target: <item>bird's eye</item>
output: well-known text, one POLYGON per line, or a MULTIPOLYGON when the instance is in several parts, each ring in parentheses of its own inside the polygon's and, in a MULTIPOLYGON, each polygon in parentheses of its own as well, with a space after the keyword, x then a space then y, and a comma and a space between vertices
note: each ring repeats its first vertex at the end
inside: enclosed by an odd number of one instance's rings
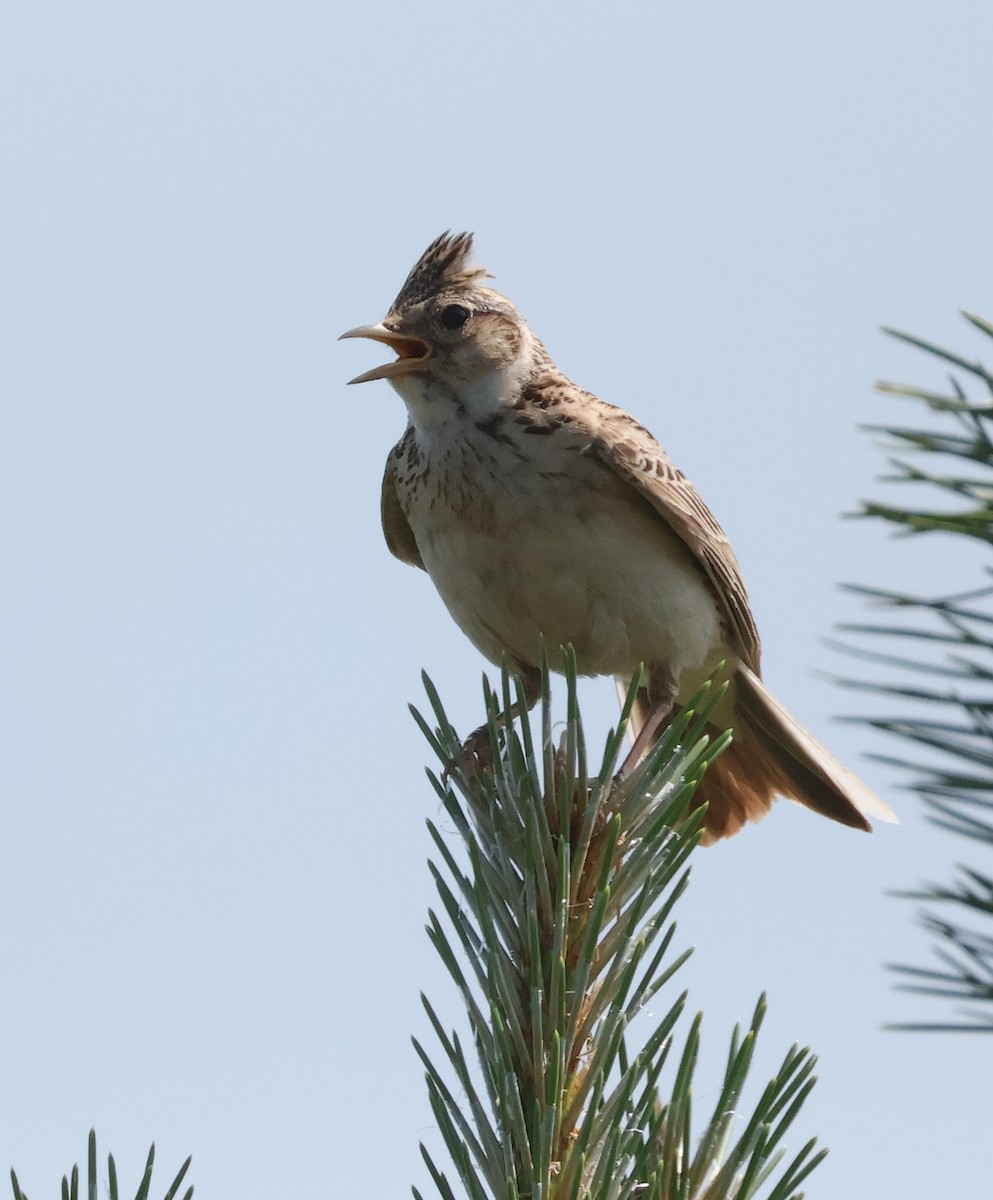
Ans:
POLYGON ((442 325, 449 330, 455 330, 460 328, 467 322, 471 315, 470 310, 460 304, 452 304, 445 307, 442 311, 440 317, 442 325))

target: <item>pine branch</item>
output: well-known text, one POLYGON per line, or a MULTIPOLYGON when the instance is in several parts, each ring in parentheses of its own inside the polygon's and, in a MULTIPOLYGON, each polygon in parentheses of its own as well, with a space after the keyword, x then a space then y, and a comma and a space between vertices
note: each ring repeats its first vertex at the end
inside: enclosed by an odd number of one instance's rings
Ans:
MULTIPOLYGON (((99 1193, 96 1138, 95 1130, 91 1129, 88 1140, 86 1200, 95 1200, 99 1193)), ((63 1200, 79 1200, 80 1189, 79 1166, 75 1163, 70 1174, 62 1177, 61 1192, 63 1200)), ((144 1171, 134 1200, 148 1200, 155 1154, 154 1143, 149 1150, 144 1171)), ((164 1196, 164 1200, 176 1200, 192 1159, 188 1156, 164 1196)), ((107 1185, 109 1200, 120 1200, 115 1160, 112 1155, 108 1155, 108 1178, 107 1185)), ((15 1171, 11 1168, 11 1180, 14 1200, 28 1200, 27 1194, 22 1191, 15 1171)), ((182 1200, 191 1200, 195 1191, 192 1185, 183 1194, 182 1200)))
MULTIPOLYGON (((842 625, 844 634, 914 647, 912 654, 894 654, 858 644, 843 647, 877 667, 894 668, 918 683, 841 679, 845 686, 899 701, 905 708, 895 716, 854 718, 923 750, 925 757, 873 756, 905 772, 936 826, 980 844, 988 856, 993 850, 993 590, 988 583, 990 566, 981 566, 982 584, 968 593, 953 595, 914 595, 863 587, 851 588, 901 619, 842 625), (924 678, 944 683, 923 684, 924 678)), ((993 541, 993 375, 980 363, 903 332, 885 331, 979 381, 988 395, 972 401, 954 376, 946 393, 903 385, 879 384, 881 391, 923 404, 941 428, 889 426, 870 428, 899 449, 883 482, 930 487, 936 503, 918 509, 866 501, 857 515, 883 519, 904 534, 946 532, 970 538, 985 547, 993 541), (919 457, 913 462, 903 456, 909 451, 919 457)), ((958 1021, 906 1024, 901 1029, 993 1031, 993 938, 975 928, 976 920, 993 929, 993 860, 988 873, 961 867, 950 886, 929 885, 901 895, 927 903, 918 920, 931 939, 940 970, 891 964, 902 980, 899 989, 967 1004, 958 1021), (935 914, 933 904, 954 915, 947 919, 935 914)), ((980 317, 963 314, 984 336, 993 337, 993 326, 980 317)))
MULTIPOLYGON (((646 760, 623 781, 614 779, 635 689, 594 773, 590 772, 577 700, 574 661, 567 674, 568 714, 564 735, 555 744, 547 665, 535 735, 526 716, 505 724, 501 715, 524 701, 521 686, 504 671, 500 699, 486 691, 492 771, 466 756, 430 681, 424 679, 434 721, 414 715, 446 770, 430 777, 461 846, 452 849, 433 821, 428 828, 439 858, 431 864, 442 912, 429 914, 428 934, 463 1000, 474 1057, 459 1034, 446 1030, 426 997, 423 1002, 437 1042, 434 1052, 414 1043, 425 1070, 432 1109, 464 1195, 476 1200, 677 1200, 748 1200, 766 1186, 769 1200, 799 1200, 797 1188, 825 1154, 811 1142, 783 1166, 783 1138, 814 1082, 814 1058, 807 1049, 791 1049, 736 1139, 733 1129, 765 1009, 761 999, 745 1035, 735 1029, 723 1083, 713 1113, 699 1132, 691 1119, 691 1095, 699 1043, 700 1015, 677 1037, 688 999, 673 983, 689 952, 675 954, 673 911, 689 882, 688 862, 702 832, 702 810, 691 807, 694 788, 709 762, 727 745, 728 735, 715 736, 706 719, 716 699, 708 688, 679 715, 646 760), (660 1083, 666 1072, 675 1072, 667 1099, 660 1083)), ((423 1145, 425 1162, 441 1198, 455 1200, 455 1186, 423 1145)))

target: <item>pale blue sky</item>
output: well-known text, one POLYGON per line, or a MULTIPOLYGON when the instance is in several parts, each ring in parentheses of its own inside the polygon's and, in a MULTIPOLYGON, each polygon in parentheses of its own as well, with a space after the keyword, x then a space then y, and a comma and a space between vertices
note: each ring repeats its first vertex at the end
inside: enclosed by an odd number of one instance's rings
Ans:
MULTIPOLYGON (((812 674, 845 667, 819 640, 862 610, 835 587, 840 580, 946 586, 975 577, 938 544, 888 542, 882 529, 838 520, 876 486, 882 459, 856 424, 901 419, 900 403, 871 393, 878 376, 939 383, 932 365, 877 334, 882 322, 976 349, 957 307, 993 314, 988 89, 993 10, 985 0, 610 4, 95 3, 83 6, 34 1, 0 15, 0 358, 4 378, 0 467, 0 712, 3 872, 0 878, 0 1169, 12 1163, 32 1195, 53 1191, 93 1124, 130 1182, 154 1137, 165 1176, 189 1152, 199 1195, 406 1195, 411 1181, 430 1193, 416 1143, 439 1145, 409 1034, 425 1035, 420 988, 453 1020, 458 1008, 421 929, 430 895, 424 820, 438 809, 421 769, 429 753, 405 711, 427 667, 461 729, 478 724, 480 659, 453 626, 427 579, 388 556, 377 519, 382 463, 405 418, 386 383, 348 390, 344 382, 377 359, 336 334, 382 315, 417 255, 445 227, 475 229, 478 252, 572 378, 642 417, 698 485, 736 542, 765 642, 766 677, 783 700, 900 809, 904 825, 864 838, 783 805, 761 826, 697 858, 695 883, 680 907, 681 938, 700 947, 686 974, 708 1043, 697 1095, 706 1108, 730 1030, 766 988, 771 1005, 756 1075, 772 1071, 793 1039, 819 1051, 821 1080, 790 1144, 817 1133, 833 1150, 807 1194, 859 1200, 972 1193, 987 1176, 989 1046, 982 1040, 883 1034, 881 1022, 931 1010, 894 994, 881 963, 925 957, 909 908, 882 892, 946 874, 962 847, 927 828, 890 773, 860 757, 883 746, 863 730, 829 723, 854 702, 812 674)), ((611 684, 586 689, 590 741, 616 719, 611 684)))

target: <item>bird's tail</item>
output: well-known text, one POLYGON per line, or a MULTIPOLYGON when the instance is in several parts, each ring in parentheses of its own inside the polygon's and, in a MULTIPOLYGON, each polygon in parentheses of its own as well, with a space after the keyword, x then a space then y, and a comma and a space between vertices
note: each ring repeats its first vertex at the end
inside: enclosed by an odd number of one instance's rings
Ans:
MULTIPOLYGON (((730 683, 733 701, 733 740, 727 749, 710 764, 698 788, 695 798, 708 806, 705 841, 712 842, 735 834, 745 823, 765 817, 777 795, 783 795, 824 816, 854 828, 871 831, 868 817, 891 822, 898 820, 888 806, 814 738, 769 692, 759 677, 744 664, 739 664, 730 683)), ((645 719, 648 697, 640 694, 631 717, 636 731, 645 719)))

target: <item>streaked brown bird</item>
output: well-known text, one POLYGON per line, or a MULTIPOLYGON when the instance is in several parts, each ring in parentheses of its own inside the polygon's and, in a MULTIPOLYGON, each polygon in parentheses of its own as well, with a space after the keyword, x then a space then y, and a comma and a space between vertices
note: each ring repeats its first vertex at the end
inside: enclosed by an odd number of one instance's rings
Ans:
POLYGON ((407 430, 389 455, 382 487, 382 521, 387 544, 396 558, 427 571, 457 624, 484 656, 498 665, 505 655, 523 679, 529 705, 538 698, 541 635, 550 649, 572 643, 582 675, 612 675, 625 687, 643 663, 647 680, 634 715, 642 746, 723 662, 729 686, 713 721, 734 731, 732 746, 709 767, 697 795, 708 804, 707 833, 714 841, 765 815, 779 793, 848 826, 869 831, 868 816, 894 821, 890 809, 810 735, 768 691, 760 678, 760 642, 739 567, 727 537, 700 496, 650 433, 628 413, 579 388, 559 370, 512 302, 484 284, 488 272, 468 264, 473 236, 445 234, 436 239, 417 262, 383 321, 343 334, 386 344, 398 357, 350 381, 389 380, 408 408, 407 430))

